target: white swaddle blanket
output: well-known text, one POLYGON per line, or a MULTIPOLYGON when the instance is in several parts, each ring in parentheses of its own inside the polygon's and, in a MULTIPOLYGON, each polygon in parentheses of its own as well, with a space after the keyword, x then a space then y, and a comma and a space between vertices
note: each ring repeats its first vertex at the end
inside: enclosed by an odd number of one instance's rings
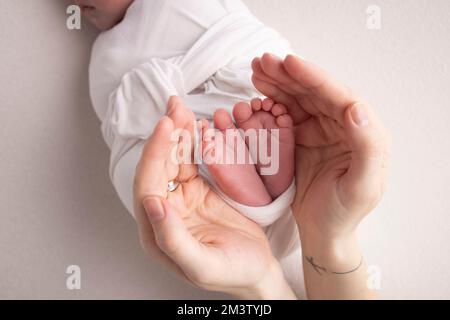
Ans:
MULTIPOLYGON (((290 52, 290 45, 280 35, 257 20, 240 0, 189 0, 181 2, 170 0, 136 0, 129 9, 124 20, 114 28, 100 35, 93 48, 90 69, 90 89, 94 107, 102 123, 102 131, 106 142, 111 149, 110 176, 119 196, 129 212, 133 215, 132 186, 136 165, 139 160, 143 145, 161 116, 165 114, 169 96, 178 95, 195 114, 197 119, 204 118, 211 119, 214 112, 219 107, 231 110, 234 103, 260 96, 251 83, 251 60, 267 51, 283 57, 290 52)), ((264 227, 275 255, 280 258, 300 247, 295 223, 290 212, 290 206, 295 193, 294 183, 278 198, 268 206, 254 208, 238 204, 218 189, 205 167, 201 166, 200 171, 222 198, 244 215, 264 227)))

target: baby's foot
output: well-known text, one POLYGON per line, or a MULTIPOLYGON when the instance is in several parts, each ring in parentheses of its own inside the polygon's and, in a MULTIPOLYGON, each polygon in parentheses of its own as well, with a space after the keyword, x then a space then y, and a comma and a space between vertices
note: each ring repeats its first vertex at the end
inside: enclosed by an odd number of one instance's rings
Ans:
POLYGON ((214 123, 216 130, 208 130, 208 122, 205 120, 201 122, 202 136, 203 159, 215 181, 225 194, 235 201, 244 205, 256 207, 266 205, 270 203, 272 199, 258 173, 254 164, 249 160, 250 156, 245 143, 238 130, 234 125, 231 117, 226 110, 217 110, 214 115, 214 123), (217 135, 214 140, 210 138, 215 133, 217 135), (243 161, 238 162, 239 155, 243 161))
POLYGON ((281 194, 289 187, 292 182, 294 175, 295 137, 294 136, 292 119, 288 114, 285 106, 275 102, 271 99, 266 99, 263 101, 260 99, 253 99, 250 104, 241 102, 234 106, 233 113, 237 126, 245 131, 252 129, 269 129, 267 136, 268 136, 267 149, 272 161, 278 161, 279 166, 275 174, 269 175, 261 174, 263 169, 274 165, 272 163, 268 164, 264 163, 257 152, 260 147, 248 145, 265 186, 267 190, 273 199, 277 198, 281 194), (271 140, 271 133, 270 129, 279 129, 279 155, 278 159, 274 159, 274 153, 271 152, 272 145, 271 140))

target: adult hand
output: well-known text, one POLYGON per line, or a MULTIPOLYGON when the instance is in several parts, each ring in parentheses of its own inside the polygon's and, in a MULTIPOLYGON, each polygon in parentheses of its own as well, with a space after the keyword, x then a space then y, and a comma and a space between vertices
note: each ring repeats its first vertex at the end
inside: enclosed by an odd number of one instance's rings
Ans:
MULTIPOLYGON (((382 196, 385 186, 389 145, 389 136, 369 105, 356 96, 351 90, 335 80, 318 67, 294 56, 288 56, 284 61, 267 53, 261 58, 253 60, 253 81, 257 89, 270 98, 286 105, 295 123, 297 148, 296 155, 296 171, 297 193, 293 206, 293 212, 298 223, 304 255, 304 262, 309 264, 310 270, 320 275, 338 275, 361 269, 361 253, 356 244, 356 229, 362 219, 375 208, 382 196)), ((328 296, 329 291, 319 293, 310 287, 310 296, 321 297, 328 296)), ((307 281, 313 278, 305 274, 307 281)), ((359 283, 358 290, 364 290, 359 283)))
POLYGON ((170 154, 180 154, 180 150, 192 145, 194 116, 185 108, 180 99, 174 97, 169 100, 168 115, 161 119, 145 146, 136 174, 134 186, 134 208, 142 246, 149 255, 159 260, 193 284, 204 289, 224 292, 239 298, 249 298, 253 299, 264 298, 291 298, 295 297, 287 284, 277 261, 272 255, 268 241, 260 227, 237 212, 225 203, 198 174, 197 166, 191 161, 174 161, 170 154), (174 129, 184 129, 190 133, 190 137, 183 136, 181 141, 172 141, 174 129), (173 192, 167 192, 168 181, 175 179, 181 182, 180 186, 173 192), (171 153, 174 147, 177 152, 171 153))

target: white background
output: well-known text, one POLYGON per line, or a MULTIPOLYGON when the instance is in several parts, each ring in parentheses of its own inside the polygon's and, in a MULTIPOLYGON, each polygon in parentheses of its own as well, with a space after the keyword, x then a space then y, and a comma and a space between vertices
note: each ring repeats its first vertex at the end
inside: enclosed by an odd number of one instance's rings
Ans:
MULTIPOLYGON (((70 31, 65 28, 67 2, 57 0, 0 0, 0 298, 69 298, 217 298, 223 296, 194 289, 150 261, 140 250, 134 223, 117 198, 109 181, 107 169, 108 151, 100 135, 99 124, 89 102, 87 70, 90 48, 97 32, 83 23, 83 31, 70 31), (82 290, 70 291, 65 288, 66 267, 72 264, 80 265, 82 272, 82 290)), ((382 280, 381 296, 385 298, 450 298, 450 65, 450 1, 446 0, 339 0, 246 0, 255 14, 290 40, 300 55, 319 64, 355 89, 371 103, 394 136, 389 189, 381 205, 363 224, 360 234, 368 263, 380 267, 382 280), (366 28, 366 9, 372 3, 382 8, 382 29, 374 32, 366 28)))

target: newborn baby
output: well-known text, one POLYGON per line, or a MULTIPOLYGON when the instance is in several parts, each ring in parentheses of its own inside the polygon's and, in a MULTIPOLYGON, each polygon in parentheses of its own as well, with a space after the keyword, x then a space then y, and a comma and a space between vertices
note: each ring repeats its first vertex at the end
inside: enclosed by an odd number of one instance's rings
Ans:
POLYGON ((187 122, 204 119, 201 123, 201 143, 204 159, 221 150, 208 137, 210 122, 222 133, 226 143, 228 138, 227 131, 241 130, 242 136, 236 134, 236 139, 244 139, 250 129, 257 133, 264 129, 276 129, 268 132, 267 136, 258 135, 257 147, 249 144, 246 151, 254 163, 208 163, 200 166, 200 172, 205 178, 228 203, 240 212, 264 227, 275 254, 280 257, 289 253, 298 246, 296 227, 289 212, 295 192, 294 181, 294 148, 293 123, 284 106, 269 99, 252 98, 258 95, 251 82, 251 60, 269 51, 282 57, 291 52, 289 44, 274 31, 265 26, 254 17, 240 0, 186 0, 182 2, 173 0, 76 0, 85 16, 98 28, 103 31, 95 43, 91 57, 90 76, 91 97, 97 114, 102 122, 102 132, 111 152, 110 175, 117 192, 128 210, 132 213, 132 184, 135 168, 140 156, 144 141, 151 133, 156 123, 166 111, 166 103, 172 95, 179 95, 189 108, 180 105, 176 111, 181 120, 187 122), (268 146, 271 156, 279 152, 279 167, 274 174, 263 175, 264 168, 270 165, 260 157, 260 148, 264 145, 268 146), (272 135, 279 145, 273 143, 272 135))

